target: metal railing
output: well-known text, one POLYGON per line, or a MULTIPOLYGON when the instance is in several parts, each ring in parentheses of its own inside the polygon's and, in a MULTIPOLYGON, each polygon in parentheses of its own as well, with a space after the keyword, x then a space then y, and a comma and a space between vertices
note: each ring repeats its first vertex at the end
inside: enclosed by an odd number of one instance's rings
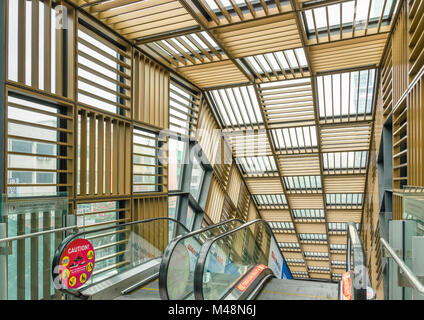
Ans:
POLYGON ((367 273, 365 253, 363 247, 358 231, 356 228, 355 223, 349 222, 347 226, 347 240, 346 263, 346 271, 351 273, 353 300, 367 300, 367 290, 369 282, 369 278, 367 273), (352 266, 352 259, 354 264, 352 266), (352 258, 353 253, 353 260, 352 258))
POLYGON ((380 238, 381 243, 396 263, 400 269, 404 272, 404 275, 413 288, 421 294, 424 294, 424 286, 414 274, 411 270, 401 258, 397 255, 395 251, 387 242, 384 238, 380 238))
MULTIPOLYGON (((169 300, 170 298, 168 290, 168 272, 171 259, 172 256, 176 247, 186 239, 190 238, 194 238, 195 236, 200 235, 209 231, 223 226, 230 223, 235 222, 240 222, 241 225, 245 223, 243 220, 235 218, 212 225, 206 227, 201 229, 196 230, 179 237, 175 238, 171 240, 166 249, 163 255, 160 267, 159 278, 159 287, 160 297, 164 300, 169 300)), ((197 239, 194 240, 198 241, 197 239)), ((198 244, 202 245, 201 243, 198 244)))
MULTIPOLYGON (((57 249, 53 258, 52 265, 52 278, 55 279, 59 276, 59 262, 63 252, 66 248, 68 244, 72 242, 74 239, 94 233, 98 233, 112 229, 119 229, 137 225, 146 224, 150 222, 162 221, 166 221, 175 223, 184 230, 185 234, 190 232, 185 225, 178 221, 172 218, 166 217, 156 217, 142 220, 134 221, 120 224, 91 230, 87 230, 69 235, 69 236, 64 239, 57 249)), ((73 290, 68 288, 60 283, 57 285, 55 284, 56 289, 62 292, 62 293, 81 298, 82 296, 80 290, 73 290)))
MULTIPOLYGON (((269 225, 268 222, 262 219, 257 219, 244 224, 239 227, 222 234, 213 238, 209 238, 203 245, 198 257, 197 262, 195 267, 194 280, 194 295, 196 300, 204 300, 205 298, 203 290, 203 279, 205 266, 209 252, 213 244, 219 240, 227 237, 244 229, 246 229, 255 224, 263 224, 269 233, 270 238, 274 240, 277 245, 276 239, 272 229, 269 225)), ((283 255, 279 249, 278 251, 283 261, 285 261, 283 255)), ((233 288, 228 288, 227 295, 231 290, 233 288)))
POLYGON ((54 233, 67 231, 72 230, 73 230, 78 233, 79 228, 77 225, 73 225, 75 226, 72 226, 60 228, 48 230, 38 232, 27 234, 16 236, 5 238, 0 238, 0 243, 4 243, 5 242, 7 243, 13 241, 22 240, 35 237, 54 233))

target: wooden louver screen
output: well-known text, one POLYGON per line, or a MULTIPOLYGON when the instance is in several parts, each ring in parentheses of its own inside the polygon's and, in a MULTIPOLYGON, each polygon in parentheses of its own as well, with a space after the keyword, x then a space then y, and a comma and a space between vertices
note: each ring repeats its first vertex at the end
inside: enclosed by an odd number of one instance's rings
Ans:
POLYGON ((161 149, 163 141, 161 141, 156 133, 134 128, 133 133, 133 192, 160 192, 167 191, 166 187, 167 183, 167 168, 162 160, 166 156, 161 149))
POLYGON ((160 128, 168 128, 169 106, 169 72, 165 69, 150 59, 146 57, 137 51, 134 51, 134 75, 133 120, 151 125, 160 128))
POLYGON ((89 106, 113 113, 123 115, 129 118, 131 114, 131 54, 129 48, 113 43, 85 26, 80 19, 78 29, 77 55, 78 63, 78 102, 89 106))
POLYGON ((115 195, 126 195, 130 194, 131 179, 131 159, 131 124, 124 120, 99 113, 80 107, 78 110, 79 129, 78 136, 78 143, 80 158, 78 169, 79 175, 78 184, 78 193, 79 197, 90 196, 115 195))
POLYGON ((9 91, 7 99, 7 149, 6 153, 7 167, 7 187, 17 194, 46 193, 54 193, 58 191, 67 191, 69 196, 73 196, 73 143, 74 131, 72 113, 72 105, 61 103, 51 100, 41 100, 41 96, 36 95, 37 99, 28 98, 29 91, 22 91, 25 95, 9 91))

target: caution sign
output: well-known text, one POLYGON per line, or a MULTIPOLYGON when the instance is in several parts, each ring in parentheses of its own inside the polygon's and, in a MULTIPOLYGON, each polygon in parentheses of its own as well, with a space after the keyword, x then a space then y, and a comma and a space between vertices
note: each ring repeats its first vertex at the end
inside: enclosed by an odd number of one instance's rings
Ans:
POLYGON ((351 281, 350 272, 345 272, 342 276, 342 300, 352 300, 352 292, 351 281))
POLYGON ((63 284, 67 287, 73 289, 79 288, 87 282, 93 271, 95 264, 95 255, 93 246, 87 239, 77 239, 68 244, 63 252, 59 262, 60 268, 59 275, 63 284))
POLYGON ((267 268, 268 267, 262 264, 257 266, 237 285, 237 289, 243 292, 247 289, 252 282, 256 279, 261 272, 267 268))

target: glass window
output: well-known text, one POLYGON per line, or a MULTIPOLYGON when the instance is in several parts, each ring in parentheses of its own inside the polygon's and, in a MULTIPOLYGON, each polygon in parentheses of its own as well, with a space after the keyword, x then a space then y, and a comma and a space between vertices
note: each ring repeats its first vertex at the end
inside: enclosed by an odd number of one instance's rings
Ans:
POLYGON ((151 192, 160 191, 161 184, 163 175, 162 168, 159 162, 159 146, 157 134, 149 131, 134 128, 133 135, 133 163, 134 167, 133 174, 133 192, 151 192))
POLYGON ((168 190, 182 190, 182 172, 185 159, 185 154, 188 149, 188 142, 184 141, 180 141, 172 138, 170 138, 168 142, 168 190))
POLYGON ((10 142, 12 143, 11 150, 13 152, 19 152, 28 153, 32 153, 32 147, 33 143, 32 142, 17 140, 14 139, 10 142))
POLYGON ((204 171, 202 167, 200 162, 195 157, 193 160, 192 173, 190 185, 190 192, 195 199, 197 200, 199 199, 201 186, 203 181, 204 171))
POLYGON ((55 174, 53 173, 37 172, 36 175, 36 179, 37 183, 44 184, 50 184, 54 183, 54 178, 55 174))

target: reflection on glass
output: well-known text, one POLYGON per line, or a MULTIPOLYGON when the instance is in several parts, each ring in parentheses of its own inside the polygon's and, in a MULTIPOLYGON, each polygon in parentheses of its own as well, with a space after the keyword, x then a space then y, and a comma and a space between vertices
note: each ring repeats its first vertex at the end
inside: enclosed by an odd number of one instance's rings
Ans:
POLYGON ((181 190, 182 186, 181 175, 184 162, 184 156, 188 146, 187 142, 181 141, 176 140, 171 138, 168 143, 168 190, 181 190))
POLYGON ((203 179, 204 171, 200 163, 196 158, 193 159, 192 173, 190 185, 190 192, 195 199, 198 200, 200 193, 201 184, 203 179))
POLYGON ((214 226, 207 230, 198 233, 190 237, 181 239, 177 242, 173 251, 169 259, 169 266, 167 274, 167 289, 170 300, 194 299, 193 293, 194 291, 193 283, 194 271, 198 255, 203 244, 207 239, 218 235, 240 226, 242 222, 236 221, 232 221, 230 222, 224 223, 219 226, 214 226))

